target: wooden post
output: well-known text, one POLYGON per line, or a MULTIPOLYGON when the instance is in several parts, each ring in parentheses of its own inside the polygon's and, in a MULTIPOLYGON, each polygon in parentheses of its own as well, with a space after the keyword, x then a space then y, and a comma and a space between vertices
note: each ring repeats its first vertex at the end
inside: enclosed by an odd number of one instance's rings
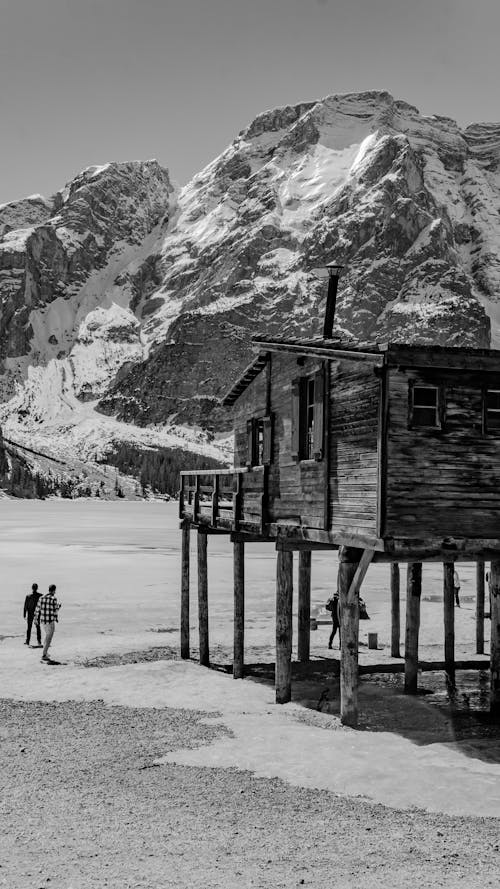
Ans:
POLYGON ((476 653, 480 654, 484 654, 484 624, 485 602, 485 564, 483 560, 476 563, 476 653))
POLYGON ((443 604, 444 626, 444 650, 445 670, 449 681, 451 685, 455 686, 455 620, 454 573, 455 567, 453 562, 445 562, 443 565, 443 604))
MULTIPOLYGON (((359 632, 359 587, 363 578, 360 573, 361 563, 365 556, 360 550, 342 546, 339 551, 339 559, 338 580, 341 642, 340 687, 340 714, 342 724, 355 727, 358 720, 358 654, 359 632)), ((364 571, 368 568, 369 560, 364 571)), ((370 561, 373 554, 370 552, 370 561)))
POLYGON ((418 643, 420 620, 420 611, 422 568, 422 562, 408 563, 407 577, 406 622, 405 645, 405 678, 404 689, 406 694, 416 694, 417 690, 418 658, 418 643))
POLYGON ((308 662, 310 658, 310 628, 311 574, 311 551, 304 550, 299 552, 298 585, 298 660, 301 662, 308 662))
POLYGON ((293 593, 293 555, 291 551, 277 550, 276 629, 276 650, 275 683, 276 703, 284 704, 291 700, 291 664, 292 642, 292 615, 293 593))
POLYGON ((185 520, 182 523, 181 566, 181 609, 180 632, 181 659, 189 659, 190 655, 190 523, 185 520))
POLYGON ((233 679, 239 679, 243 678, 244 672, 244 541, 238 540, 233 542, 234 568, 234 640, 233 663, 233 679))
POLYGON ((391 657, 400 658, 400 570, 398 562, 392 562, 390 568, 391 600, 391 657))
POLYGON ((490 575, 490 597, 491 619, 490 664, 491 674, 490 697, 490 712, 496 716, 500 716, 500 560, 495 560, 491 562, 490 575))
POLYGON ((204 666, 209 666, 209 633, 208 610, 208 589, 207 566, 207 534, 200 529, 198 531, 198 611, 199 633, 199 663, 204 666))

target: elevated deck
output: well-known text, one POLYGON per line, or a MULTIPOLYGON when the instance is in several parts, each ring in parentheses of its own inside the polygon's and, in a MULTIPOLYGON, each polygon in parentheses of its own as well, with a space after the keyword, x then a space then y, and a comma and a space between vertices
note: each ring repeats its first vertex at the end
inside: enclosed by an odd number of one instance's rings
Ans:
POLYGON ((390 536, 375 538, 354 529, 347 529, 343 532, 306 526, 297 515, 275 519, 269 508, 268 491, 268 466, 257 466, 250 468, 245 467, 223 470, 182 471, 179 504, 179 518, 195 528, 202 528, 211 533, 238 533, 251 539, 274 540, 279 548, 294 550, 337 549, 342 546, 372 550, 374 562, 452 561, 490 561, 500 556, 500 538, 441 537, 415 538, 390 536))

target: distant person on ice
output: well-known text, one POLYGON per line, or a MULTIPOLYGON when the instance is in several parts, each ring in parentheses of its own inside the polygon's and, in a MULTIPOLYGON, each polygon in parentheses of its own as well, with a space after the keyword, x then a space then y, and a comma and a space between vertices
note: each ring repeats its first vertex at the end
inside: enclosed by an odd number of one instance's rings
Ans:
POLYGON ((455 569, 454 574, 454 578, 453 582, 454 588, 455 603, 457 607, 460 607, 459 595, 460 589, 460 579, 457 571, 455 569))
MULTIPOLYGON (((38 583, 32 583, 32 593, 26 596, 24 604, 23 616, 27 621, 26 645, 30 644, 31 633, 34 617, 38 602, 42 595, 38 591, 38 583)), ((36 622, 36 630, 38 646, 41 646, 41 631, 39 622, 36 622)))
POLYGON ((331 650, 333 646, 333 641, 338 629, 339 632, 339 648, 341 643, 339 612, 339 595, 337 591, 333 597, 328 600, 326 604, 326 610, 331 611, 332 621, 332 630, 329 638, 328 647, 331 650))
POLYGON ((35 613, 35 620, 38 618, 44 629, 45 636, 42 657, 42 661, 49 662, 48 653, 55 630, 55 625, 58 620, 58 612, 61 607, 57 600, 55 594, 57 585, 51 584, 48 589, 48 593, 41 597, 35 613))

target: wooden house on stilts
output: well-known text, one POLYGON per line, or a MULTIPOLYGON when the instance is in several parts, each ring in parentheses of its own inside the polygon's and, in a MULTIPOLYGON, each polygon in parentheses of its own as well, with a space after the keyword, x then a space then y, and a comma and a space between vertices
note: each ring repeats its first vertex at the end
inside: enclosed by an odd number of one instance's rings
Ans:
POLYGON ((371 561, 392 563, 392 655, 399 656, 399 562, 408 562, 405 650, 405 692, 417 693, 418 655, 422 562, 432 560, 444 563, 444 665, 451 679, 455 669, 453 572, 457 560, 478 563, 476 652, 484 653, 484 563, 491 560, 490 583, 491 640, 490 644, 491 712, 500 712, 500 351, 398 344, 345 344, 332 338, 339 267, 331 266, 323 338, 313 339, 254 338, 259 354, 226 395, 223 403, 233 408, 235 432, 235 469, 217 472, 185 472, 181 473, 180 514, 182 532, 181 657, 189 657, 189 531, 197 529, 200 663, 208 665, 207 535, 229 533, 234 547, 234 678, 243 677, 244 623, 244 543, 267 541, 277 549, 275 686, 278 704, 291 700, 292 604, 292 553, 298 552, 298 658, 309 660, 311 553, 319 549, 340 550, 338 579, 342 639, 340 677, 342 723, 353 726, 357 723, 359 589, 371 561))

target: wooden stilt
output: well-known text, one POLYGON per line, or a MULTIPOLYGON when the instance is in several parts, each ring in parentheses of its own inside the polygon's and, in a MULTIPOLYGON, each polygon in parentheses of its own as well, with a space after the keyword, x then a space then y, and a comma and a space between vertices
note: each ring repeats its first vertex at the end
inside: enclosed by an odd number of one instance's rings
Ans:
POLYGON ((491 633, 490 650, 490 665, 491 675, 490 698, 490 712, 496 716, 500 716, 500 560, 491 561, 490 582, 491 633))
POLYGON ((444 653, 445 669, 449 683, 455 686, 455 608, 454 585, 454 575, 455 567, 453 562, 445 562, 443 565, 443 605, 444 627, 444 653))
POLYGON ((275 685, 276 703, 284 704, 291 700, 291 664, 292 642, 292 615, 293 593, 293 553, 289 551, 277 550, 276 629, 276 650, 275 685))
POLYGON ((198 531, 198 612, 199 634, 199 661, 201 665, 209 666, 209 633, 208 610, 208 590, 207 567, 207 534, 200 529, 198 531))
POLYGON ((244 541, 233 541, 234 567, 234 643, 233 666, 233 679, 239 679, 243 678, 244 672, 244 541))
POLYGON ((418 660, 418 643, 420 620, 420 611, 422 568, 422 563, 418 562, 408 563, 407 574, 406 624, 405 643, 405 678, 404 689, 406 694, 416 694, 417 690, 418 660))
POLYGON ((358 654, 359 632, 359 590, 373 555, 373 551, 341 547, 339 554, 339 571, 338 580, 341 634, 340 697, 340 714, 342 724, 355 727, 358 721, 358 654))
POLYGON ((182 525, 181 562, 181 608, 180 631, 180 637, 181 659, 189 659, 190 655, 190 523, 183 520, 182 525))
POLYGON ((484 654, 484 623, 485 601, 485 564, 483 560, 476 563, 476 653, 480 654, 484 654))
POLYGON ((311 582, 311 551, 299 551, 299 557, 298 580, 298 660, 302 662, 307 662, 310 658, 310 604, 311 582))
POLYGON ((391 600, 391 657, 400 658, 400 570, 398 562, 392 562, 390 568, 391 600))

